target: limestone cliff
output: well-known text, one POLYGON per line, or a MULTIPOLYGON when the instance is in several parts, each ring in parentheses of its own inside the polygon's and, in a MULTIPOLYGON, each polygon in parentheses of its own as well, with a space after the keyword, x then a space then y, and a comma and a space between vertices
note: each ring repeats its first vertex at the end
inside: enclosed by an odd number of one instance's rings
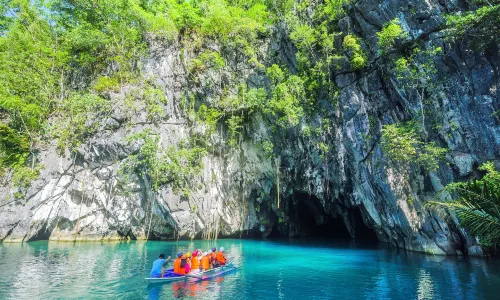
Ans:
MULTIPOLYGON (((136 107, 132 113, 125 100, 134 86, 125 87, 119 93, 109 92, 114 107, 110 117, 100 120, 98 132, 83 143, 76 152, 58 153, 55 142, 46 145, 37 156, 43 168, 39 179, 31 185, 22 199, 10 200, 17 190, 9 186, 0 187, 0 198, 7 199, 0 205, 0 240, 4 242, 31 241, 39 239, 75 240, 144 239, 164 239, 261 235, 299 236, 312 234, 323 225, 330 231, 346 231, 332 224, 341 219, 349 235, 356 237, 371 229, 379 239, 400 248, 431 253, 454 255, 458 253, 482 254, 475 239, 456 227, 456 220, 446 214, 440 215, 425 208, 423 204, 434 197, 448 182, 468 178, 481 162, 500 160, 500 128, 494 112, 499 109, 500 62, 498 48, 485 53, 476 53, 465 46, 447 41, 442 34, 445 13, 462 9, 462 1, 360 0, 349 4, 348 15, 337 23, 344 35, 353 34, 359 37, 368 57, 368 66, 356 71, 345 69, 332 70, 331 77, 339 88, 337 102, 322 99, 320 103, 327 116, 314 115, 295 129, 283 130, 277 136, 265 123, 261 114, 255 114, 248 120, 239 145, 231 148, 223 146, 228 134, 223 122, 210 144, 212 149, 204 159, 204 169, 192 184, 189 196, 174 193, 169 187, 163 187, 157 197, 152 198, 147 178, 136 173, 124 174, 119 171, 124 161, 142 145, 127 143, 126 136, 150 128, 159 134, 161 146, 165 148, 203 128, 194 124, 182 107, 182 91, 189 89, 196 97, 196 105, 209 104, 229 86, 242 81, 255 88, 268 88, 270 82, 263 71, 237 54, 226 56, 226 66, 220 70, 207 70, 193 81, 187 62, 196 55, 180 45, 180 39, 172 43, 150 40, 150 56, 144 61, 143 76, 152 79, 165 93, 169 102, 164 107, 168 117, 158 122, 150 122, 143 106, 136 107), (443 54, 434 58, 437 71, 439 100, 426 104, 439 118, 440 124, 428 138, 450 150, 436 173, 417 169, 404 176, 387 164, 379 143, 381 125, 407 120, 420 105, 406 96, 396 76, 390 75, 378 48, 376 35, 386 23, 399 18, 408 35, 403 43, 410 45, 415 42, 443 48, 443 54), (330 124, 328 132, 320 138, 301 135, 301 130, 308 126, 319 126, 326 123, 330 124), (271 137, 275 150, 274 158, 268 157, 258 142, 271 137), (315 145, 322 140, 332 149, 324 156, 315 145), (278 180, 280 200, 276 195, 278 180)), ((278 23, 271 30, 271 36, 261 37, 258 57, 266 63, 284 62, 291 71, 296 69, 296 49, 285 27, 278 23)), ((205 46, 214 51, 220 51, 218 43, 205 46)))

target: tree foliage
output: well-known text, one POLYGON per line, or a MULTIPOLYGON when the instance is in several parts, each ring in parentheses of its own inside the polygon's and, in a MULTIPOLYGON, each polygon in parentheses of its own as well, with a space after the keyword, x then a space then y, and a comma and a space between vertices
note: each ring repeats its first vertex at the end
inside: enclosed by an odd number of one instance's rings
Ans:
POLYGON ((75 149, 89 136, 95 133, 100 124, 100 118, 104 115, 110 112, 111 108, 109 101, 97 95, 89 93, 74 93, 65 100, 62 104, 59 111, 61 121, 56 124, 54 128, 54 134, 58 141, 58 146, 60 150, 69 149, 75 149))
MULTIPOLYGON (((202 104, 190 87, 183 91, 182 103, 188 120, 203 127, 206 140, 223 126, 227 144, 232 147, 239 146, 243 134, 250 133, 245 126, 252 115, 260 113, 274 130, 290 130, 308 118, 329 113, 322 102, 334 103, 339 93, 333 79, 337 70, 345 73, 360 72, 368 65, 367 44, 353 32, 341 32, 338 21, 354 10, 351 0, 296 1, 241 0, 99 0, 1 0, 0 21, 0 168, 15 170, 15 178, 32 178, 37 173, 36 160, 37 149, 51 138, 57 137, 59 149, 75 149, 102 127, 99 121, 108 116, 113 105, 110 94, 125 93, 131 102, 142 101, 148 122, 157 123, 166 119, 164 90, 141 77, 142 64, 152 44, 181 46, 181 59, 189 73, 188 83, 210 90, 210 76, 223 70, 233 77, 220 84, 221 92, 202 104), (285 38, 295 45, 296 55, 285 62, 274 54, 265 60, 261 54, 273 30, 282 25, 290 35, 285 38), (256 85, 238 79, 251 73, 265 84, 256 85), (132 93, 123 86, 136 86, 132 93)), ((417 163, 429 170, 435 170, 445 150, 427 141, 425 118, 427 99, 432 98, 437 70, 431 62, 440 48, 421 50, 417 47, 397 54, 390 74, 396 76, 402 90, 401 95, 411 100, 415 94, 420 102, 413 119, 421 118, 421 125, 397 124, 383 126, 383 146, 390 160, 404 164, 417 163)), ((200 147, 197 135, 190 143, 172 148, 170 157, 159 145, 158 135, 146 133, 131 139, 146 145, 132 160, 135 169, 156 174, 165 173, 154 178, 156 188, 169 183, 180 190, 196 172, 200 157, 206 150, 200 147)), ((469 12, 449 16, 446 30, 453 39, 466 38, 475 41, 481 48, 498 42, 499 1, 475 1, 469 12)), ((396 19, 385 25, 378 34, 380 50, 388 52, 406 33, 396 19)), ((315 147, 325 159, 331 148, 327 142, 327 135, 322 128, 302 126, 301 135, 323 138, 315 147)), ((266 155, 274 150, 273 141, 263 142, 266 155)))
POLYGON ((476 0, 472 10, 464 13, 463 12, 447 15, 447 34, 452 40, 461 39, 466 39, 474 48, 481 50, 487 50, 488 47, 497 47, 500 43, 500 24, 498 20, 500 19, 500 1, 496 0, 489 1, 481 0, 476 0))
POLYGON ((431 47, 428 49, 423 49, 417 48, 412 51, 410 55, 397 58, 394 64, 393 72, 401 85, 403 93, 410 100, 415 99, 418 104, 416 107, 414 117, 416 119, 420 119, 421 123, 420 130, 426 139, 428 134, 427 129, 426 116, 428 111, 432 109, 431 100, 438 98, 438 93, 435 92, 439 82, 437 75, 438 71, 435 65, 435 60, 442 52, 442 47, 431 47))
POLYGON ((387 156, 394 166, 404 169, 413 164, 424 167, 428 171, 435 171, 439 167, 439 163, 443 158, 447 151, 445 149, 438 146, 433 142, 424 142, 418 133, 418 125, 414 122, 409 122, 405 123, 399 123, 387 125, 384 125, 382 129, 382 148, 387 156))
POLYGON ((366 56, 362 49, 358 38, 352 35, 348 35, 344 37, 343 44, 344 49, 345 49, 350 52, 351 60, 351 65, 354 70, 362 68, 366 65, 366 56))
POLYGON ((351 63, 351 67, 354 71, 366 65, 366 57, 363 50, 359 44, 359 40, 354 35, 340 32, 338 28, 338 22, 347 12, 345 8, 351 0, 329 0, 316 3, 307 0, 296 3, 295 8, 283 12, 284 18, 290 31, 290 38, 294 43, 298 50, 296 57, 298 68, 297 74, 304 83, 307 102, 303 107, 305 111, 313 111, 317 106, 318 100, 324 97, 331 98, 335 97, 336 88, 331 76, 332 71, 342 68, 339 63, 344 57, 348 57, 351 63), (344 35, 347 42, 343 47, 335 47, 336 39, 344 35), (314 14, 310 15, 307 11, 314 8, 314 14), (348 47, 354 46, 352 41, 360 47, 348 47))
POLYGON ((480 179, 473 179, 466 182, 458 182, 447 185, 444 192, 452 193, 454 200, 444 201, 431 201, 427 205, 433 207, 441 207, 450 209, 456 212, 461 225, 473 234, 477 236, 482 244, 486 246, 496 246, 500 244, 500 174, 494 167, 492 162, 480 165, 479 169, 487 173, 480 179))
POLYGON ((59 138, 58 146, 74 148, 95 131, 97 124, 88 118, 93 118, 97 121, 98 114, 109 112, 109 104, 99 95, 118 90, 121 86, 137 77, 139 60, 144 57, 148 35, 169 35, 172 28, 170 23, 164 21, 165 14, 157 10, 157 6, 144 6, 141 0, 108 0, 96 2, 56 0, 52 1, 4 0, 2 4, 0 27, 0 112, 2 116, 2 126, 9 134, 1 141, 6 145, 19 144, 19 140, 29 141, 29 150, 24 147, 12 148, 20 151, 14 155, 1 146, 2 166, 20 171, 20 165, 35 170, 36 150, 43 140, 55 136, 59 138), (77 76, 81 83, 76 86, 72 83, 77 76))
POLYGON ((407 32, 403 30, 400 24, 398 19, 395 19, 383 27, 383 29, 379 32, 377 32, 378 40, 378 45, 382 51, 382 52, 386 52, 390 50, 394 45, 398 39, 406 38, 407 32))
POLYGON ((132 144, 137 143, 138 152, 129 156, 123 166, 122 171, 130 171, 135 172, 149 179, 151 188, 155 193, 162 187, 168 185, 172 188, 174 192, 183 192, 186 196, 191 188, 191 184, 195 177, 203 168, 203 158, 206 154, 206 149, 191 145, 188 141, 184 141, 175 146, 161 147, 159 134, 146 130, 128 137, 127 141, 132 144))

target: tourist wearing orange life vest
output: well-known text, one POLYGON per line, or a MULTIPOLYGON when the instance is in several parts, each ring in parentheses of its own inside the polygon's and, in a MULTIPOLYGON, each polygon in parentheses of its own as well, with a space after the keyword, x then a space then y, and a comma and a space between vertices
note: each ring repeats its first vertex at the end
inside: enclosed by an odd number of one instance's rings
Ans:
POLYGON ((227 259, 224 253, 224 247, 220 247, 219 253, 218 251, 216 255, 216 260, 219 265, 225 265, 227 261, 227 259))
POLYGON ((193 250, 191 261, 191 268, 192 272, 196 272, 201 269, 200 261, 202 257, 203 254, 199 250, 195 250, 194 252, 193 250))
POLYGON ((186 274, 185 270, 186 262, 186 257, 182 252, 178 252, 177 254, 177 258, 174 261, 174 268, 173 273, 177 275, 184 275, 186 274))
POLYGON ((187 252, 185 256, 186 256, 185 270, 185 274, 186 274, 190 273, 191 269, 191 253, 189 252, 187 252))
POLYGON ((205 270, 209 270, 211 267, 211 251, 203 253, 203 256, 201 260, 201 267, 205 272, 205 270))
POLYGON ((213 247, 211 251, 211 263, 213 267, 217 266, 218 265, 217 262, 216 258, 217 252, 217 251, 216 247, 213 247))

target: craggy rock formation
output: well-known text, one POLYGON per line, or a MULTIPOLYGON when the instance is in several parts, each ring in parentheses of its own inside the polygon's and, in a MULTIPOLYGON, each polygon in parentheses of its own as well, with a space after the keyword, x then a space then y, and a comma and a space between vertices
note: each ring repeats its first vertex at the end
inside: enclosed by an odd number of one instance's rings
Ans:
MULTIPOLYGON (((220 125, 211 152, 204 160, 204 169, 193 184, 189 197, 174 194, 169 188, 162 189, 158 197, 151 199, 147 179, 137 174, 123 174, 118 172, 123 161, 141 145, 127 144, 125 137, 149 127, 159 133, 161 145, 165 147, 189 136, 190 132, 203 129, 190 125, 189 117, 181 113, 182 89, 191 89, 199 100, 207 103, 233 81, 232 72, 252 87, 267 87, 269 83, 264 73, 256 71, 247 61, 227 58, 228 67, 220 71, 208 70, 198 82, 191 82, 185 63, 192 54, 182 49, 179 43, 165 45, 160 42, 151 42, 151 55, 144 64, 144 76, 151 77, 165 92, 169 101, 165 108, 169 118, 156 124, 148 121, 142 106, 131 115, 125 103, 127 90, 109 96, 114 100, 112 116, 101 122, 99 132, 82 144, 76 153, 58 153, 55 143, 49 145, 38 155, 43 168, 40 178, 28 190, 25 199, 5 201, 0 206, 0 240, 4 242, 29 241, 40 239, 73 240, 146 239, 163 239, 260 235, 302 236, 321 232, 333 237, 347 233, 353 237, 376 235, 379 240, 388 242, 399 248, 438 254, 483 254, 476 240, 457 228, 455 219, 426 209, 423 204, 450 182, 470 176, 481 162, 500 160, 500 127, 493 113, 499 109, 500 62, 498 48, 481 55, 443 39, 443 14, 460 8, 461 1, 361 0, 349 5, 349 15, 338 22, 342 32, 359 35, 370 65, 359 71, 335 70, 332 76, 340 89, 337 104, 321 103, 328 112, 331 130, 325 137, 331 148, 328 156, 320 156, 313 140, 290 130, 272 139, 279 159, 279 176, 275 159, 268 158, 256 142, 271 134, 271 129, 265 126, 261 115, 254 115, 247 125, 241 145, 232 149, 221 146, 226 133, 220 125), (381 125, 406 120, 410 113, 418 109, 418 103, 407 98, 378 55, 376 34, 384 24, 396 18, 404 20, 402 27, 409 32, 405 42, 420 41, 425 44, 442 47, 444 55, 434 58, 439 77, 443 79, 439 84, 440 100, 429 104, 442 119, 441 127, 430 138, 450 151, 437 172, 412 171, 410 176, 404 176, 386 164, 379 142, 381 125), (279 177, 280 201, 275 196, 279 177)), ((267 62, 273 62, 268 53, 277 53, 291 71, 295 69, 295 49, 284 28, 278 24, 273 30, 273 36, 263 39, 259 55, 267 62)), ((6 199, 16 191, 8 186, 0 189, 0 198, 6 199)), ((216 51, 218 45, 208 45, 216 51)), ((311 123, 323 122, 318 118, 311 123)))

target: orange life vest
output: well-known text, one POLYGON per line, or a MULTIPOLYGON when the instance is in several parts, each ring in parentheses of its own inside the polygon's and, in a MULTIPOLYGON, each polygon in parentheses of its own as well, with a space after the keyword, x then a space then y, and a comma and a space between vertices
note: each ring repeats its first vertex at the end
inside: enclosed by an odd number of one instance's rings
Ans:
POLYGON ((210 269, 210 255, 205 255, 207 256, 203 256, 202 260, 201 258, 201 263, 203 270, 207 270, 210 269))
POLYGON ((181 268, 181 258, 176 258, 174 262, 174 273, 182 275, 185 275, 185 268, 181 268))
POLYGON ((214 252, 212 252, 211 255, 211 260, 212 262, 216 260, 217 254, 214 252))
POLYGON ((223 253, 224 252, 219 252, 216 254, 216 258, 219 263, 220 264, 224 264, 226 263, 226 259, 223 253))
POLYGON ((193 256, 191 260, 191 269, 199 269, 200 263, 200 262, 197 257, 195 257, 193 256))

